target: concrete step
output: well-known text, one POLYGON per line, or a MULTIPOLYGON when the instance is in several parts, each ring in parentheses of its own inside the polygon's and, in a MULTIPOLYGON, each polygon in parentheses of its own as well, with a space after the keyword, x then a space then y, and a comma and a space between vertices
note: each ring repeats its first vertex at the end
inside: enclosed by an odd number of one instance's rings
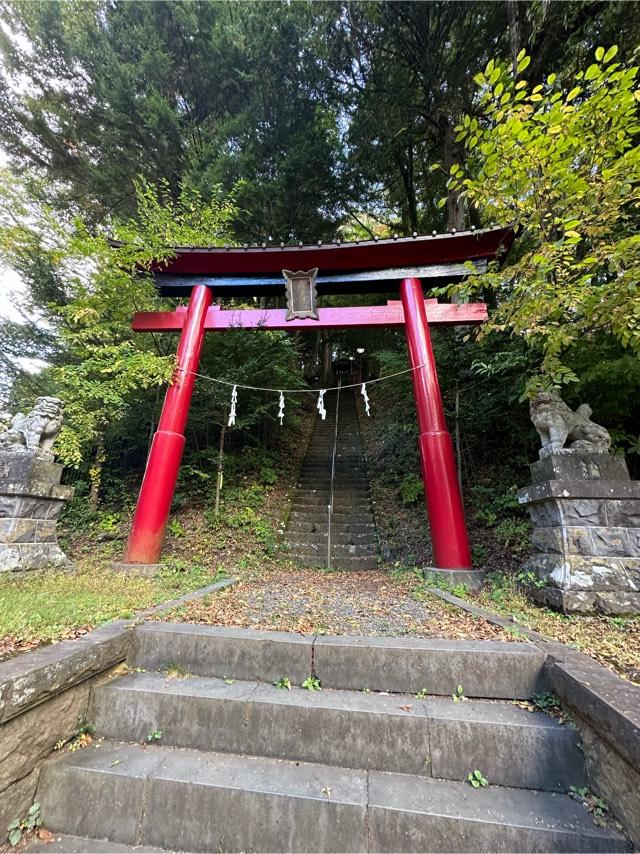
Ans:
MULTIPOLYGON (((366 470, 362 468, 356 468, 336 467, 334 480, 340 479, 344 481, 355 480, 367 480, 368 476, 366 470)), ((300 477, 331 477, 331 465, 326 466, 304 466, 300 472, 300 477)))
MULTIPOLYGON (((337 543, 332 539, 332 561, 344 558, 357 559, 370 557, 377 560, 377 550, 375 544, 363 543, 337 543)), ((325 561, 327 548, 326 542, 315 542, 305 539, 292 541, 285 535, 284 541, 289 553, 298 556, 320 556, 321 560, 325 561)))
MULTIPOLYGON (((369 479, 365 477, 352 477, 345 475, 337 475, 333 481, 334 489, 344 491, 355 492, 370 493, 369 479)), ((303 473, 298 477, 297 488, 301 491, 310 491, 322 489, 323 491, 331 486, 331 478, 326 474, 307 474, 303 473)))
POLYGON ((126 845, 110 842, 105 840, 93 839, 62 834, 57 834, 52 842, 47 842, 38 840, 21 850, 28 852, 49 852, 49 854, 85 854, 128 854, 132 851, 136 854, 164 854, 165 850, 157 847, 126 845))
MULTIPOLYGON (((350 513, 354 511, 359 511, 370 512, 371 506, 369 499, 356 499, 346 498, 339 493, 333 495, 333 512, 337 512, 350 513)), ((304 512, 308 510, 315 512, 324 512, 328 509, 329 496, 320 496, 312 498, 301 498, 296 496, 292 506, 293 510, 304 512)))
MULTIPOLYGON (((331 539, 333 544, 372 546, 375 551, 376 540, 374 531, 371 529, 363 533, 343 532, 342 529, 332 525, 332 532, 331 539)), ((293 545, 303 545, 307 543, 322 544, 326 547, 327 543, 327 532, 314 532, 294 531, 287 529, 285 536, 285 541, 290 547, 293 545)))
MULTIPOLYGON (((334 488, 334 497, 339 495, 343 499, 355 499, 370 500, 370 491, 366 489, 359 489, 349 488, 346 484, 339 487, 334 488)), ((329 491, 314 488, 304 489, 296 490, 295 496, 297 499, 314 498, 325 498, 329 495, 329 491)))
POLYGON ((412 694, 425 690, 429 695, 450 696, 461 683, 466 697, 497 699, 527 699, 537 692, 547 690, 544 674, 545 655, 534 643, 429 639, 409 637, 314 636, 152 621, 134 629, 130 666, 159 671, 173 662, 195 675, 272 682, 285 675, 298 685, 313 671, 325 688, 382 691, 412 694))
POLYGON ((37 795, 44 825, 54 831, 130 845, 156 846, 177 851, 202 852, 345 852, 388 851, 597 852, 626 850, 622 838, 595 825, 586 809, 566 795, 496 787, 474 790, 466 784, 393 773, 356 771, 266 758, 104 742, 65 756, 44 768, 37 795))
POLYGON ((479 767, 493 785, 566 792, 572 784, 579 787, 588 784, 577 733, 546 714, 529 712, 505 702, 473 701, 455 703, 450 699, 437 698, 418 701, 413 695, 368 693, 325 689, 316 693, 295 686, 286 691, 267 683, 240 681, 230 684, 218 678, 170 678, 160 673, 139 673, 112 681, 93 690, 88 715, 99 736, 114 741, 144 742, 152 731, 162 731, 162 745, 319 763, 334 766, 403 773, 464 781, 469 771, 479 767))
MULTIPOLYGON (((331 566, 331 570, 358 571, 364 571, 377 570, 379 566, 378 556, 356 557, 343 556, 332 557, 331 566)), ((323 569, 327 567, 327 562, 326 557, 316 556, 315 554, 297 553, 291 553, 287 552, 286 557, 299 565, 314 568, 323 569)))
MULTIPOLYGON (((375 524, 372 512, 365 512, 361 509, 357 509, 352 512, 346 513, 338 511, 334 512, 332 516, 332 524, 345 524, 349 525, 356 524, 375 524)), ((326 508, 323 512, 299 511, 293 509, 290 515, 290 521, 300 521, 315 524, 327 524, 327 513, 326 508)))
MULTIPOLYGON (((324 523, 319 523, 290 519, 286 529, 288 533, 317 533, 326 535, 328 527, 326 517, 324 523)), ((345 523, 335 524, 335 516, 332 525, 332 531, 339 531, 343 533, 357 535, 361 534, 375 536, 375 526, 373 522, 365 523, 345 523)))

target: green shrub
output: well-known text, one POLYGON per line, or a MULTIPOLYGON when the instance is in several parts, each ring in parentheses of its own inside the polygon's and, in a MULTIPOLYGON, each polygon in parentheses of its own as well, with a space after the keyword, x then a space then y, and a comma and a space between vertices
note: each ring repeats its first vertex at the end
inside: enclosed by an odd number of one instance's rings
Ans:
POLYGON ((530 523, 526 520, 513 517, 507 517, 496 526, 494 532, 496 539, 503 547, 508 549, 515 555, 524 555, 530 550, 530 523))
POLYGON ((403 504, 408 505, 416 503, 424 496, 424 485, 421 479, 412 474, 404 478, 400 485, 400 494, 403 504))

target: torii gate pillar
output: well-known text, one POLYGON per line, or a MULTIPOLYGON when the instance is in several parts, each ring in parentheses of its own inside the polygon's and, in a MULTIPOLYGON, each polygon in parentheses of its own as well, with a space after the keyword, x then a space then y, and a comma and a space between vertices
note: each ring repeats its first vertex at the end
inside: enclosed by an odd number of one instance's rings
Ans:
POLYGON ((419 446, 427 512, 430 524, 435 566, 430 571, 452 583, 464 583, 468 586, 477 587, 482 583, 483 571, 473 571, 462 502, 451 440, 446 423, 431 341, 421 282, 416 277, 402 280, 400 289, 408 348, 419 428, 419 446))
POLYGON ((204 328, 208 310, 212 302, 212 292, 207 286, 197 285, 192 292, 177 352, 177 368, 172 382, 167 391, 158 427, 153 439, 131 529, 125 560, 121 567, 133 564, 155 565, 160 557, 185 443, 184 433, 204 339, 204 328))

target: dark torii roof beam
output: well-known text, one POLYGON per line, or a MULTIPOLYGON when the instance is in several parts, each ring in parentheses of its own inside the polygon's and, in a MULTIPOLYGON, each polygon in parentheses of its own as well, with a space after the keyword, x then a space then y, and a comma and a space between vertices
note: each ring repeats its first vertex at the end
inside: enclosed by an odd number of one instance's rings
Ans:
POLYGON ((506 252, 513 242, 514 234, 511 226, 481 230, 428 236, 312 245, 247 247, 217 247, 213 248, 173 247, 174 256, 167 261, 152 264, 150 270, 155 284, 162 296, 186 296, 195 284, 206 284, 221 296, 232 297, 256 296, 283 293, 282 269, 307 270, 318 268, 317 291, 326 294, 351 293, 387 293, 397 289, 403 279, 413 277, 429 280, 433 286, 459 280, 470 273, 466 263, 470 261, 478 272, 485 270, 488 262, 506 252))

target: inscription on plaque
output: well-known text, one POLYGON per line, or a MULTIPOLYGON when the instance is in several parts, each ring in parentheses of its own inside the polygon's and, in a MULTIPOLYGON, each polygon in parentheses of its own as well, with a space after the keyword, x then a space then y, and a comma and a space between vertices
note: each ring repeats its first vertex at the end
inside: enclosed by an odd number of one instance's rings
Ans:
POLYGON ((287 311, 286 320, 301 319, 311 319, 318 320, 316 283, 318 268, 307 271, 296 271, 282 270, 286 282, 287 302, 287 311))

